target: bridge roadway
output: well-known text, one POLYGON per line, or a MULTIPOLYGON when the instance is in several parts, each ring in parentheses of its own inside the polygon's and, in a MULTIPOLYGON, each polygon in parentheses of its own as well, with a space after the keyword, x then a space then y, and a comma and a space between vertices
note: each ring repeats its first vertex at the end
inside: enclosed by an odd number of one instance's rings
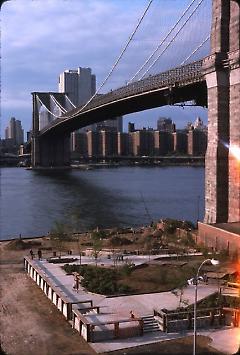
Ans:
MULTIPOLYGON (((132 83, 120 88, 113 90, 106 94, 96 96, 85 108, 79 107, 70 111, 53 121, 39 132, 39 136, 44 136, 54 134, 65 134, 93 123, 99 122, 110 118, 118 116, 153 108, 183 102, 191 100, 195 100, 197 105, 202 106, 207 106, 207 88, 202 68, 203 66, 203 59, 195 62, 176 68, 167 71, 132 83)), ((45 97, 39 97, 43 100, 45 97)))

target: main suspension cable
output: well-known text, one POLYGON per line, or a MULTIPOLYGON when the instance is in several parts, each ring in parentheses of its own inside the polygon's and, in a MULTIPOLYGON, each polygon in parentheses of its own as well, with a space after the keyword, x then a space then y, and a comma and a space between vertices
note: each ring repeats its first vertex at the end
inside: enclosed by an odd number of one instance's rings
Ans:
POLYGON ((112 67, 108 74, 96 91, 94 95, 84 104, 78 112, 78 113, 82 111, 96 96, 105 84, 112 74, 114 70, 123 56, 137 31, 147 13, 151 5, 154 0, 149 0, 149 2, 144 11, 135 28, 121 52, 119 56, 112 67))
POLYGON ((175 24, 166 35, 160 43, 156 48, 146 60, 135 74, 128 82, 127 84, 131 83, 135 78, 142 70, 148 63, 156 53, 161 47, 167 39, 172 33, 184 17, 188 11, 194 3, 197 0, 192 0, 191 2, 179 18, 177 22, 175 24))
POLYGON ((204 41, 188 56, 180 65, 182 66, 183 65, 197 52, 200 48, 202 48, 203 45, 210 39, 210 35, 208 35, 204 41))

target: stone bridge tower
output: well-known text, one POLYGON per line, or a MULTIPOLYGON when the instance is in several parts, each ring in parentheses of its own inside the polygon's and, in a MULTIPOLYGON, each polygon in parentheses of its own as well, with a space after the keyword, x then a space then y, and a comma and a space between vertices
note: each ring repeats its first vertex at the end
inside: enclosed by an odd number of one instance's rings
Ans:
POLYGON ((240 44, 240 9, 239 0, 213 0, 211 40, 211 54, 204 62, 204 68, 208 91, 208 145, 206 157, 205 190, 205 223, 215 223, 240 221, 240 165, 236 158, 231 155, 231 147, 236 145, 240 147, 240 54, 239 50, 240 44))
POLYGON ((33 101, 32 133, 31 146, 32 155, 31 153, 31 164, 33 168, 44 167, 67 167, 70 163, 70 133, 64 133, 52 134, 44 136, 40 136, 39 125, 39 107, 37 97, 38 93, 33 91, 32 95, 33 101))

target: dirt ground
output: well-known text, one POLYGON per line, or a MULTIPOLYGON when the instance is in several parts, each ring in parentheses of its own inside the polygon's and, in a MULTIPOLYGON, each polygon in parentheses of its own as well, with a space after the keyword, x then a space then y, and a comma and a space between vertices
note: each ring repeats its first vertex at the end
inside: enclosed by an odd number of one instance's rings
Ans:
MULTIPOLYGON (((42 292, 23 270, 23 256, 30 252, 27 250, 7 250, 6 247, 7 242, 0 242, 0 337, 2 348, 7 355, 75 355, 79 354, 90 355, 95 353, 87 343, 75 332, 58 311, 54 305, 44 296, 42 292)), ((144 346, 133 349, 117 351, 110 353, 115 355, 126 354, 132 355, 139 354, 192 354, 192 339, 187 338, 179 340, 144 346)), ((208 345, 209 339, 202 337, 199 341, 199 354, 221 354, 215 351, 208 345)))
POLYGON ((75 332, 62 316, 43 294, 42 292, 23 270, 23 256, 27 251, 9 251, 3 250, 3 243, 0 243, 1 250, 0 255, 0 294, 1 300, 0 319, 1 341, 2 347, 6 354, 17 355, 58 355, 65 354, 69 355, 78 354, 95 354, 88 344, 75 332))

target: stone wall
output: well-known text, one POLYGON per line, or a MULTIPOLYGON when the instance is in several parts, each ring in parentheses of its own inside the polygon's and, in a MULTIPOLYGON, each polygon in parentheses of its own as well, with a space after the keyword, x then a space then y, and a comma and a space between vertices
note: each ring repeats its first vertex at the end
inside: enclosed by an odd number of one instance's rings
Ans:
POLYGON ((236 251, 240 250, 240 236, 236 234, 227 231, 219 228, 213 225, 209 225, 199 222, 198 223, 198 229, 197 244, 202 244, 207 247, 214 248, 214 250, 219 251, 224 250, 228 250, 230 254, 236 253, 236 251))

